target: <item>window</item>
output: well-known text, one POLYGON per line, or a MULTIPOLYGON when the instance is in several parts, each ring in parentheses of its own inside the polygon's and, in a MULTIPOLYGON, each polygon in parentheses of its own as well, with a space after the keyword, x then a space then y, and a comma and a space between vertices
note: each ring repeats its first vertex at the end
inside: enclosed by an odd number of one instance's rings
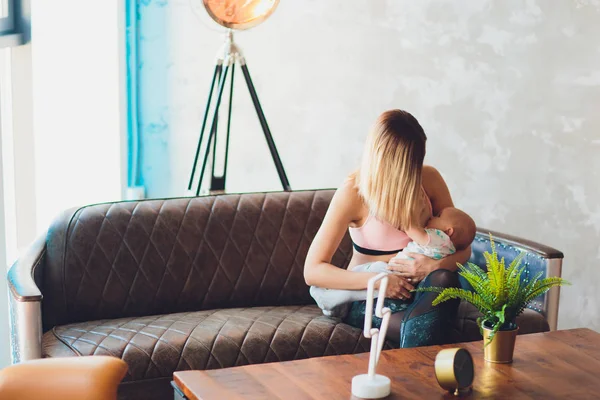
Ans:
POLYGON ((0 229, 3 229, 4 241, 0 245, 0 262, 6 262, 7 266, 12 264, 16 260, 17 256, 15 208, 15 200, 14 191, 15 187, 14 176, 14 161, 13 128, 12 121, 13 113, 11 72, 12 68, 10 48, 0 48, 0 155, 1 165, 0 169, 1 173, 2 188, 0 190, 2 197, 0 204, 3 214, 0 220, 0 229))

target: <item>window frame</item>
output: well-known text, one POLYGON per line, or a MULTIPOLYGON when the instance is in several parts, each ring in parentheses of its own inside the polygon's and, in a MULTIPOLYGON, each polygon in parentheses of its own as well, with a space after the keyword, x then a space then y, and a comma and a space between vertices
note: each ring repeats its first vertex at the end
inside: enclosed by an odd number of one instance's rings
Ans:
POLYGON ((22 8, 21 0, 0 0, 2 2, 2 6, 6 6, 7 15, 0 18, 0 48, 14 47, 22 45, 25 43, 24 35, 21 31, 22 26, 21 13, 21 6, 22 8))
MULTIPOLYGON (((12 34, 16 33, 15 3, 15 0, 0 0, 0 1, 5 2, 7 9, 7 15, 3 17, 0 17, 0 35, 5 35, 12 34)), ((4 4, 1 5, 4 6, 4 4)))

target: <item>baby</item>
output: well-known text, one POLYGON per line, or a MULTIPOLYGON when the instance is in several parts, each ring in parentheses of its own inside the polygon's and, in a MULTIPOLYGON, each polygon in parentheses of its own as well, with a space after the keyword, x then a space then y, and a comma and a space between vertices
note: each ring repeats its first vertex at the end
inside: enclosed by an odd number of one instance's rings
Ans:
MULTIPOLYGON (((412 228, 405 231, 412 240, 395 258, 411 259, 407 253, 418 253, 437 260, 455 253, 457 248, 463 249, 470 245, 474 239, 476 232, 476 227, 472 218, 457 208, 450 207, 442 210, 439 217, 431 217, 425 228, 412 228)), ((367 290, 349 290, 327 289, 311 286, 310 293, 326 316, 344 318, 347 313, 352 302, 366 299, 367 290)), ((352 272, 358 272, 391 273, 387 268, 387 263, 379 261, 353 267, 352 272)))

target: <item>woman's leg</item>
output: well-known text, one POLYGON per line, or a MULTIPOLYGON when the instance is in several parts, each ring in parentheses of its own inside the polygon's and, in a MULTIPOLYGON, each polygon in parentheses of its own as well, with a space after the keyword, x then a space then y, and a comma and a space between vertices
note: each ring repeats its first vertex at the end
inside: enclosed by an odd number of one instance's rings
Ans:
POLYGON ((386 339, 396 345, 394 347, 398 346, 398 341, 400 337, 402 320, 403 320, 405 315, 406 311, 401 311, 391 315, 388 327, 386 334, 386 339))
MULTIPOLYGON (((432 303, 439 294, 432 292, 417 292, 411 305, 405 312, 400 331, 400 348, 434 345, 447 343, 450 339, 453 324, 455 320, 460 300, 456 299, 447 301, 434 307, 432 303)), ((441 269, 431 273, 420 283, 418 287, 441 287, 445 288, 460 287, 460 284, 457 273, 441 269)))
MULTIPOLYGON (((392 312, 390 319, 386 336, 387 339, 397 345, 400 335, 401 323, 406 310, 409 306, 409 302, 404 300, 397 300, 385 299, 384 306, 389 308, 392 312)), ((353 302, 347 317, 344 320, 345 323, 360 329, 364 329, 366 303, 365 301, 353 302)), ((372 326, 379 329, 381 325, 381 318, 376 317, 373 312, 372 326)))

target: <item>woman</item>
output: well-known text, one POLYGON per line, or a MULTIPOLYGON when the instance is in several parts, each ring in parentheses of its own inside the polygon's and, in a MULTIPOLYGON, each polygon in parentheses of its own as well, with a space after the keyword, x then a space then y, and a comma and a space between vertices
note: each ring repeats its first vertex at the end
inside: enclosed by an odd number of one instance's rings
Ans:
MULTIPOLYGON (((355 266, 376 261, 385 261, 392 272, 389 276, 386 305, 393 311, 388 331, 388 338, 397 342, 402 348, 445 343, 449 339, 451 326, 457 311, 458 301, 448 301, 434 308, 431 303, 437 294, 425 292, 411 293, 415 286, 459 287, 456 264, 467 262, 471 252, 470 247, 440 260, 434 260, 418 254, 411 255, 413 261, 393 258, 410 240, 404 231, 413 224, 423 226, 432 215, 438 215, 445 207, 453 207, 453 202, 446 184, 436 168, 424 166, 426 135, 418 122, 410 113, 400 110, 392 110, 381 114, 368 137, 360 169, 349 177, 335 194, 322 224, 308 252, 304 270, 306 284, 333 289, 361 290, 367 288, 368 281, 375 273, 349 271, 355 266), (346 232, 348 228, 355 248, 347 271, 329 263, 346 232)), ((365 302, 355 302, 345 322, 363 329, 365 302)))

